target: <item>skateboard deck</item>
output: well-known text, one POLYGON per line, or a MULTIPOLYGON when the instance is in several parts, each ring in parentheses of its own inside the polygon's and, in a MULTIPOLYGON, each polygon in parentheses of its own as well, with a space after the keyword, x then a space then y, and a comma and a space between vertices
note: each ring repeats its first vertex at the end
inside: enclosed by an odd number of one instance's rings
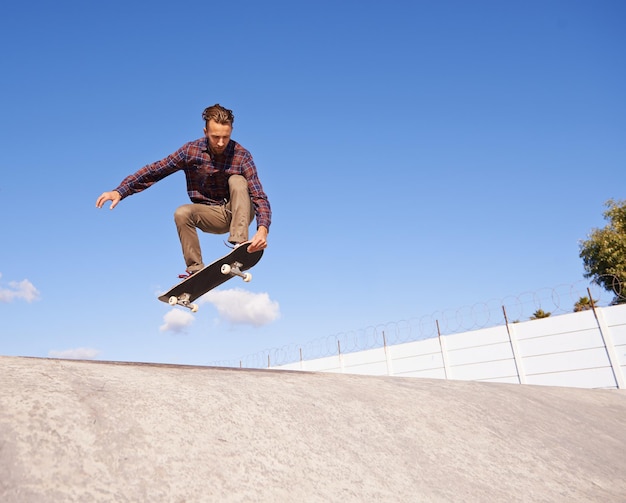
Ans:
POLYGON ((246 271, 258 263, 263 253, 263 249, 249 254, 248 249, 249 241, 239 246, 223 257, 215 261, 182 281, 163 294, 158 297, 158 299, 173 306, 178 305, 188 308, 193 312, 198 311, 198 306, 193 301, 235 276, 239 276, 246 282, 251 281, 252 275, 246 271))

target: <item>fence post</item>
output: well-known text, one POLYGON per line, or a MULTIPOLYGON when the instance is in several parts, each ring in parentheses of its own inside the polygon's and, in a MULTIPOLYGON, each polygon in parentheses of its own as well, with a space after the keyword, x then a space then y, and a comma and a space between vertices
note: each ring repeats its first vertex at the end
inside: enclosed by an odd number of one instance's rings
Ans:
POLYGON ((391 355, 389 353, 386 341, 386 338, 384 330, 382 331, 383 343, 384 351, 386 360, 387 374, 389 376, 394 376, 393 372, 391 355))
POLYGON ((449 379, 449 364, 447 356, 447 350, 445 346, 445 343, 441 335, 440 328, 438 320, 435 320, 437 329, 438 337, 442 359, 444 373, 444 377, 446 380, 449 379))
POLYGON ((343 373, 345 372, 344 363, 343 358, 341 352, 340 341, 338 340, 337 339, 338 355, 340 370, 340 372, 343 373))
POLYGON ((507 332, 516 369, 518 380, 520 384, 527 384, 525 373, 523 370, 522 361, 520 354, 519 348, 517 343, 517 339, 514 334, 514 327, 509 324, 508 318, 505 307, 503 304, 502 309, 503 313, 507 332))
POLYGON ((611 366, 617 388, 622 389, 626 388, 626 384, 620 364, 618 355, 615 349, 609 328, 605 320, 601 310, 597 309, 591 295, 589 288, 587 290, 594 315, 602 338, 609 362, 611 366))

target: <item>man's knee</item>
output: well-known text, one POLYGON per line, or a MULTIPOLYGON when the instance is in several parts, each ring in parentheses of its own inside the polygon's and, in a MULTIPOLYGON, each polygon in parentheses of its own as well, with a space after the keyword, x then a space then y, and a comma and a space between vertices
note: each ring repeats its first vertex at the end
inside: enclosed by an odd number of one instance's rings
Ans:
POLYGON ((174 213, 174 218, 176 223, 181 224, 187 222, 191 219, 192 214, 191 205, 184 205, 177 208, 174 213))
POLYGON ((231 175, 228 180, 230 193, 233 194, 233 192, 243 191, 248 192, 248 188, 247 181, 245 177, 241 175, 231 175))

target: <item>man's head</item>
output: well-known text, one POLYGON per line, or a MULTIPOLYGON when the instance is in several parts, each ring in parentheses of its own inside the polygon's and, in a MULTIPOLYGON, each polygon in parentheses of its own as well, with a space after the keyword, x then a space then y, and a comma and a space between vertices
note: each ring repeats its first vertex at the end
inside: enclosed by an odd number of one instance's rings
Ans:
POLYGON ((230 140, 232 129, 232 125, 234 121, 234 116, 232 111, 223 107, 219 103, 205 109, 202 116, 205 121, 204 133, 208 141, 211 152, 218 155, 223 153, 230 140))
POLYGON ((226 124, 232 126, 234 122, 234 116, 232 111, 223 107, 218 104, 206 108, 203 112, 202 117, 207 124, 211 120, 219 124, 226 124))

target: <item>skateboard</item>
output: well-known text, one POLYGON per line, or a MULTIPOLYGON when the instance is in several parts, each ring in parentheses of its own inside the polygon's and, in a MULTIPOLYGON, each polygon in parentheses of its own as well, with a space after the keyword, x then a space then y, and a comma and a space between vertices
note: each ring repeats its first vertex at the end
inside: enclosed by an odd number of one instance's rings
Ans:
POLYGON ((263 249, 249 254, 247 249, 250 242, 245 242, 223 257, 206 266, 202 269, 188 277, 157 298, 160 300, 173 306, 179 305, 187 308, 196 313, 199 305, 193 303, 194 300, 227 281, 235 276, 239 276, 246 282, 251 281, 252 277, 251 273, 245 271, 257 264, 263 255, 263 249))

